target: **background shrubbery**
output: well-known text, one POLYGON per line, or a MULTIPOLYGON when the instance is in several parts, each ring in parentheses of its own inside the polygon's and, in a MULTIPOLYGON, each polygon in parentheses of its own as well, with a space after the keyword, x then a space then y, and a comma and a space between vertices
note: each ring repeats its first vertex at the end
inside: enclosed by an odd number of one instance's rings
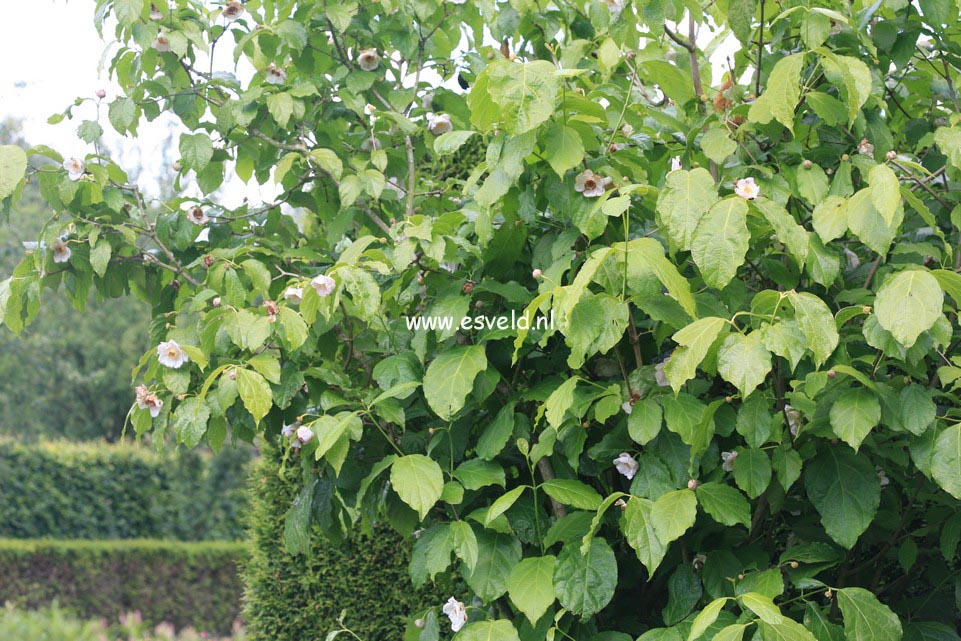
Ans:
POLYGON ((284 546, 285 515, 300 490, 301 472, 295 462, 281 469, 281 455, 274 446, 266 446, 252 476, 251 536, 253 545, 246 578, 247 584, 244 616, 251 641, 303 641, 323 638, 328 631, 338 627, 338 617, 346 611, 345 624, 366 641, 400 639, 408 619, 414 613, 442 603, 449 597, 451 586, 444 581, 431 589, 412 590, 406 570, 411 548, 399 535, 383 527, 366 534, 355 533, 345 542, 328 541, 319 527, 311 528, 309 554, 289 555, 284 546))
POLYGON ((248 447, 228 447, 213 456, 193 451, 158 453, 132 446, 84 445, 66 442, 52 442, 26 445, 0 439, 0 537, 14 538, 111 539, 151 538, 187 541, 202 540, 235 540, 243 537, 246 503, 245 482, 251 453, 248 447))
POLYGON ((105 617, 113 619, 126 612, 139 611, 147 623, 169 622, 178 628, 186 626, 217 633, 229 632, 238 615, 242 584, 238 566, 248 555, 247 545, 240 543, 216 542, 189 543, 135 540, 127 541, 26 541, 0 540, 0 603, 9 602, 24 608, 44 607, 54 601, 84 617, 105 617))

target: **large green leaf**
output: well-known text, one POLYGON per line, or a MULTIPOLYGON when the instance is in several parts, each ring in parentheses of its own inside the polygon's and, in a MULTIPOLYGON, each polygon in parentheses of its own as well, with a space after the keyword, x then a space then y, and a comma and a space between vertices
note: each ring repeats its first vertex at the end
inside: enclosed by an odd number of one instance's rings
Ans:
POLYGON ((671 172, 667 175, 665 187, 662 191, 657 203, 657 212, 660 220, 666 228, 668 235, 680 250, 690 250, 695 229, 703 216, 717 200, 717 189, 713 179, 708 171, 701 167, 690 171, 680 170, 671 172))
POLYGON ((509 574, 521 559, 521 546, 517 538, 512 535, 486 529, 477 533, 478 559, 474 570, 464 576, 468 586, 483 600, 489 602, 499 598, 507 591, 509 574))
POLYGON ((707 354, 710 348, 723 330, 727 327, 727 320, 719 317, 707 317, 695 321, 674 334, 673 339, 680 347, 674 351, 664 369, 665 374, 673 389, 677 392, 683 387, 684 383, 695 376, 696 370, 707 354))
POLYGON ((458 633, 456 637, 457 641, 520 641, 517 631, 513 624, 507 620, 498 620, 494 621, 484 621, 471 623, 458 633))
POLYGON ((807 258, 809 247, 809 235, 802 225, 799 225, 783 206, 773 201, 763 197, 757 197, 752 203, 762 214, 774 230, 778 240, 783 243, 799 265, 803 265, 807 258))
POLYGON ((697 500, 701 507, 716 521, 724 525, 732 526, 740 524, 750 528, 751 520, 750 503, 738 490, 723 483, 713 482, 701 483, 696 489, 697 500))
POLYGON ((681 536, 693 525, 696 518, 696 510, 697 500, 694 492, 685 489, 673 491, 663 495, 656 500, 651 509, 650 518, 658 539, 665 544, 675 540, 681 536))
POLYGON ((718 359, 717 363, 718 373, 741 392, 742 397, 747 397, 763 382, 771 368, 771 354, 764 346, 760 332, 753 332, 747 335, 735 332, 726 336, 718 351, 718 359))
POLYGON ((560 503, 579 509, 594 510, 598 509, 603 499, 595 489, 580 481, 573 479, 556 479, 543 482, 540 486, 549 496, 560 503))
POLYGON ((739 196, 731 196, 714 204, 700 219, 692 237, 692 256, 705 282, 710 286, 720 289, 725 287, 735 276, 738 268, 744 263, 750 237, 747 227, 746 220, 748 209, 747 201, 739 196))
POLYGON ((666 554, 666 545, 660 540, 655 532, 651 515, 653 502, 644 498, 632 497, 628 502, 623 514, 622 527, 627 541, 636 551, 638 558, 648 571, 648 575, 652 576, 666 554))
POLYGON ((825 303, 815 295, 804 292, 791 292, 788 297, 795 310, 796 320, 814 356, 815 364, 820 365, 824 363, 838 345, 839 337, 833 316, 825 303))
POLYGON ((523 560, 512 569, 508 579, 508 595, 514 604, 529 620, 533 624, 537 622, 555 600, 554 573, 556 560, 555 556, 549 556, 527 558, 523 560))
POLYGON ((586 553, 582 553, 580 541, 575 541, 565 545, 557 560, 554 572, 554 584, 557 597, 563 606, 581 617, 590 617, 604 608, 613 598, 617 582, 618 568, 614 553, 606 541, 600 537, 592 539, 586 553))
POLYGON ((498 57, 479 74, 468 97, 472 122, 480 129, 489 130, 497 123, 501 123, 508 132, 517 135, 530 131, 549 119, 554 112, 556 96, 560 85, 555 66, 548 61, 514 62, 498 57))
POLYGON ((432 410, 443 419, 449 420, 463 408, 467 397, 473 388, 474 380, 479 373, 487 369, 488 364, 483 344, 453 348, 442 352, 431 362, 424 376, 423 383, 425 397, 432 410))
POLYGON ((897 177, 893 170, 886 164, 878 164, 869 171, 868 178, 872 203, 877 211, 881 213, 884 220, 889 225, 893 222, 901 200, 900 185, 897 177))
POLYGON ((800 84, 801 74, 804 64, 804 53, 797 53, 783 58, 776 63, 767 80, 764 91, 751 106, 748 115, 750 121, 762 123, 769 123, 773 118, 793 132, 794 112, 800 98, 800 84))
POLYGON ((0 147, 0 200, 4 199, 13 194, 20 182, 24 177, 27 166, 27 156, 23 149, 15 145, 4 145, 0 147))
POLYGON ((902 628, 900 620, 888 607, 880 602, 874 594, 863 588, 852 587, 837 590, 838 604, 843 615, 845 636, 848 641, 900 641, 902 634, 902 628))
POLYGON ((391 469, 390 479, 393 487, 402 500, 417 512, 421 519, 425 518, 428 512, 440 498, 444 484, 442 471, 439 465, 429 457, 419 454, 412 454, 396 458, 391 469))
POLYGON ((879 291, 875 303, 875 311, 881 327, 890 332, 899 343, 910 349, 921 334, 931 328, 942 315, 943 292, 936 278, 929 271, 918 269, 911 269, 900 272, 886 280, 879 291))
POLYGON ((246 408, 258 423, 269 411, 273 403, 270 386, 261 374, 251 370, 237 368, 236 376, 237 389, 246 408))
POLYGON ((740 448, 733 464, 734 479, 738 486, 745 491, 750 498, 754 499, 761 495, 767 488, 770 483, 772 475, 772 469, 770 459, 765 450, 746 448, 740 448))
POLYGON ((876 472, 869 459, 844 446, 836 445, 825 448, 807 464, 804 473, 807 494, 820 514, 822 522, 828 535, 845 548, 850 549, 872 521, 878 508, 880 500, 880 486, 876 472))
POLYGON ((875 394, 866 388, 851 388, 843 392, 833 404, 830 411, 830 421, 835 434, 847 443, 856 451, 871 429, 878 425, 881 415, 881 406, 875 394))
POLYGON ((936 441, 931 457, 931 472, 933 477, 942 488, 956 498, 961 500, 961 422, 948 427, 941 432, 936 441))

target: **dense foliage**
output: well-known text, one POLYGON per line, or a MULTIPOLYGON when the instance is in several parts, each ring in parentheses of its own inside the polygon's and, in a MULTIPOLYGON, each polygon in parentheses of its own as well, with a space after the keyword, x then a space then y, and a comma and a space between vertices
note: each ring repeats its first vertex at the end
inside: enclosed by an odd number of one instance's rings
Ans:
POLYGON ((191 451, 159 454, 147 449, 131 446, 83 445, 61 441, 47 441, 29 444, 0 440, 0 537, 24 539, 45 538, 74 539, 118 539, 149 538, 187 541, 210 540, 234 540, 244 538, 247 519, 248 497, 245 490, 250 450, 232 446, 213 456, 191 451))
MULTIPOLYGON (((172 431, 186 446, 284 434, 288 464, 303 470, 303 489, 288 512, 283 544, 292 552, 307 552, 311 523, 333 532, 381 520, 416 538, 410 570, 416 586, 457 567, 473 598, 441 604, 407 638, 430 641, 455 628, 459 641, 628 638, 896 641, 902 637, 956 639, 961 483, 961 425, 958 421, 957 307, 961 302, 959 238, 958 8, 947 0, 794 3, 597 0, 441 2, 434 0, 229 2, 98 0, 96 19, 119 39, 108 66, 125 91, 77 129, 94 151, 83 159, 63 159, 53 149, 33 148, 47 163, 28 173, 56 214, 42 232, 43 250, 28 254, 0 289, 0 318, 17 332, 35 316, 45 289, 59 287, 72 297, 135 295, 152 303, 155 350, 146 353, 136 374, 145 382, 131 416, 136 433, 172 431), (208 196, 172 198, 156 210, 96 143, 105 126, 130 134, 165 111, 181 119, 179 178, 208 196), (555 318, 549 330, 492 326, 410 331, 405 317, 513 314, 555 318), (279 185, 277 202, 228 208, 211 196, 228 177, 279 185), (465 178, 429 169, 472 137, 487 149, 465 178), (227 48, 255 69, 252 78, 211 62, 213 50, 227 48), (726 64, 707 62, 731 33, 740 45, 726 64)), ((18 147, 0 149, 0 195, 10 207, 21 193, 27 158, 18 147)))
POLYGON ((121 615, 137 611, 144 622, 155 625, 167 622, 178 629, 190 626, 197 630, 222 634, 229 633, 239 615, 243 585, 239 567, 249 555, 246 544, 219 542, 188 543, 141 540, 113 541, 25 541, 2 539, 0 545, 0 602, 23 608, 44 607, 54 603, 84 618, 106 618, 114 621, 121 615))
POLYGON ((251 556, 245 567, 244 621, 250 641, 298 641, 325 637, 328 632, 341 628, 341 620, 364 639, 400 639, 412 613, 422 612, 449 596, 450 581, 413 591, 406 575, 411 546, 384 524, 369 532, 355 532, 338 541, 328 541, 319 523, 311 527, 307 558, 289 553, 279 542, 283 539, 287 511, 300 490, 302 483, 298 467, 283 466, 283 451, 269 444, 264 448, 251 479, 251 556))

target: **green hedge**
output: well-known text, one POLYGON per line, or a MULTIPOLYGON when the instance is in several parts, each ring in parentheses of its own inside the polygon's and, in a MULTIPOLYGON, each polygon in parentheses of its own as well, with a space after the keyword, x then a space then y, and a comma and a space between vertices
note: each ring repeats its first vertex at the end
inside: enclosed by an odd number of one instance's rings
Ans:
POLYGON ((115 541, 27 541, 0 539, 0 604, 7 602, 23 608, 43 607, 55 602, 85 618, 105 617, 112 620, 124 612, 139 611, 147 623, 154 624, 167 621, 178 627, 191 626, 198 630, 219 634, 229 632, 232 623, 239 615, 243 586, 239 567, 247 558, 248 548, 245 543, 211 542, 190 543, 135 540, 115 541))
POLYGON ((346 612, 345 624, 366 641, 404 639, 405 624, 412 613, 442 604, 450 594, 448 585, 413 591, 408 573, 410 547, 393 531, 379 528, 371 535, 352 534, 347 541, 332 543, 316 528, 311 531, 309 555, 287 554, 284 544, 285 516, 302 484, 300 467, 291 462, 281 471, 278 448, 267 445, 262 450, 262 455, 252 474, 251 537, 251 559, 246 568, 245 619, 249 641, 308 641, 325 638, 326 633, 338 626, 337 620, 342 611, 346 612))
POLYGON ((48 442, 29 444, 0 440, 0 538, 113 539, 141 538, 183 540, 236 540, 244 537, 246 505, 246 483, 250 447, 227 447, 217 456, 190 451, 160 453, 131 444, 119 445, 48 442))

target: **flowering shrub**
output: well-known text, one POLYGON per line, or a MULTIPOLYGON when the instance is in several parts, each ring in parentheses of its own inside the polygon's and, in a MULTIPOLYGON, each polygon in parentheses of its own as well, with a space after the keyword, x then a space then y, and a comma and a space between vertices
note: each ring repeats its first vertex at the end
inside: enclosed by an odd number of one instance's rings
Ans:
MULTIPOLYGON (((227 437, 277 439, 304 473, 303 491, 288 513, 285 546, 305 551, 311 522, 333 531, 383 519, 417 539, 410 573, 416 586, 456 569, 472 591, 470 602, 443 603, 410 626, 409 638, 427 641, 456 632, 457 639, 719 639, 895 641, 903 637, 956 639, 956 550, 961 530, 961 425, 957 420, 956 308, 961 300, 957 177, 961 168, 954 5, 944 0, 796 5, 740 0, 701 4, 663 1, 439 2, 435 0, 233 3, 98 1, 97 24, 114 25, 119 44, 109 66, 125 92, 105 106, 109 126, 124 134, 167 111, 181 119, 179 177, 206 194, 200 199, 152 203, 108 156, 64 159, 48 148, 0 150, 0 197, 11 207, 24 179, 37 180, 54 213, 42 241, 0 288, 0 317, 17 331, 35 316, 44 288, 62 286, 74 297, 136 295, 153 303, 155 344, 136 372, 145 387, 130 416, 135 433, 170 431, 183 445, 220 444, 227 437), (407 331, 405 315, 464 316, 471 310, 556 315, 550 330, 407 331), (278 185, 275 203, 229 207, 216 194, 228 178, 278 185), (479 137, 487 153, 463 178, 434 173, 433 163, 479 137), (225 46, 257 71, 250 79, 209 62, 225 46), (709 62, 726 33, 740 45, 728 61, 709 62)), ((86 120, 77 133, 93 144, 107 124, 86 120)))

